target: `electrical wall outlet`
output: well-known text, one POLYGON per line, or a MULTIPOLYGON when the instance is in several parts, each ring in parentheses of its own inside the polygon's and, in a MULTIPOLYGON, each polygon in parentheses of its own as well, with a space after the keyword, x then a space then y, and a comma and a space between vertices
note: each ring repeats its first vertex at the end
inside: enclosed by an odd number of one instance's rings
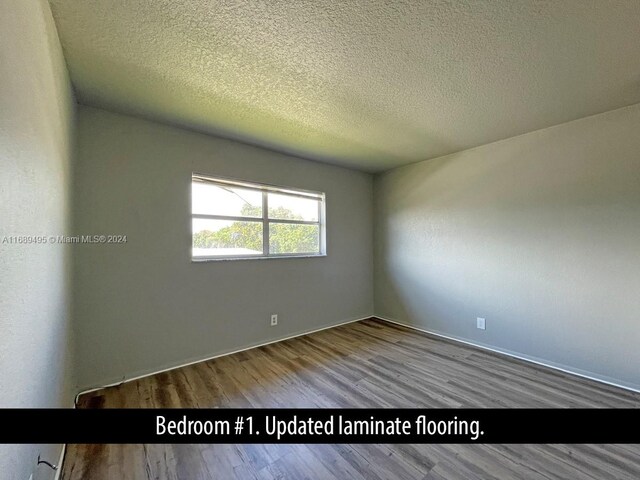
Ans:
POLYGON ((276 326, 278 323, 278 315, 276 314, 272 314, 271 317, 271 326, 276 326))
POLYGON ((477 328, 483 330, 487 329, 486 328, 486 323, 485 318, 483 318, 477 317, 477 328))

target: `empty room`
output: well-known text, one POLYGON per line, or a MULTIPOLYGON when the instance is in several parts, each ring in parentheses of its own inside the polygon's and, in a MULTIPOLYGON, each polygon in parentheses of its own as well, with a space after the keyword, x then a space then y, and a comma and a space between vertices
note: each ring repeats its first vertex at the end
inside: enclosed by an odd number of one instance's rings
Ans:
POLYGON ((12 480, 235 479, 454 479, 640 479, 640 3, 636 0, 340 0, 1 0, 0 9, 0 478, 12 480))

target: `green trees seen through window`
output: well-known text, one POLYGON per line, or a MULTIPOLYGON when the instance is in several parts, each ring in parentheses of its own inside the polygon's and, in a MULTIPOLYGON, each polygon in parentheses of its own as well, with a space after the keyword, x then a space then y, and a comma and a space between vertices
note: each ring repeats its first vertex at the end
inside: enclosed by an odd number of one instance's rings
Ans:
MULTIPOLYGON (((244 248, 262 252, 263 235, 261 222, 238 221, 217 231, 203 230, 193 235, 193 248, 244 248)), ((292 253, 316 253, 319 248, 319 225, 276 223, 270 220, 269 225, 269 254, 292 253)), ((273 218, 293 220, 302 220, 302 217, 296 215, 291 211, 283 207, 269 208, 269 217, 273 218)), ((243 206, 241 216, 261 216, 261 207, 248 205, 243 206)))

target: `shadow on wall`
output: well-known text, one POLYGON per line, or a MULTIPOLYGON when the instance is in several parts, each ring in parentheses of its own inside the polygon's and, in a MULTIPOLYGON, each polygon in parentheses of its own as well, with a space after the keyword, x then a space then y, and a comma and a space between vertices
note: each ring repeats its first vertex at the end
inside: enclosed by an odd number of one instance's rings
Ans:
MULTIPOLYGON (((632 386, 640 384, 637 372, 629 366, 629 356, 637 355, 633 340, 640 337, 635 315, 640 309, 640 299, 629 293, 639 289, 640 229, 640 190, 636 187, 640 172, 636 149, 629 134, 637 123, 603 122, 605 114, 392 171, 375 178, 376 220, 376 314, 451 336, 513 352, 632 386), (476 316, 487 318, 487 331, 476 329, 476 316)), ((631 109, 616 111, 627 122, 631 109)))

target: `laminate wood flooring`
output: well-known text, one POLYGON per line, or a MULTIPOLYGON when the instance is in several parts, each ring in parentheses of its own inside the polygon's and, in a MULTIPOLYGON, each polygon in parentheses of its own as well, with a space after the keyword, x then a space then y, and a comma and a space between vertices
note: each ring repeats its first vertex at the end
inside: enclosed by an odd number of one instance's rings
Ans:
MULTIPOLYGON (((196 364, 82 395, 78 408, 197 407, 426 407, 593 407, 640 407, 640 394, 635 393, 412 330, 376 319, 369 319, 196 364)), ((251 480, 298 479, 446 480, 467 479, 589 479, 640 479, 640 445, 69 445, 63 467, 62 480, 137 479, 247 479, 251 480)))

